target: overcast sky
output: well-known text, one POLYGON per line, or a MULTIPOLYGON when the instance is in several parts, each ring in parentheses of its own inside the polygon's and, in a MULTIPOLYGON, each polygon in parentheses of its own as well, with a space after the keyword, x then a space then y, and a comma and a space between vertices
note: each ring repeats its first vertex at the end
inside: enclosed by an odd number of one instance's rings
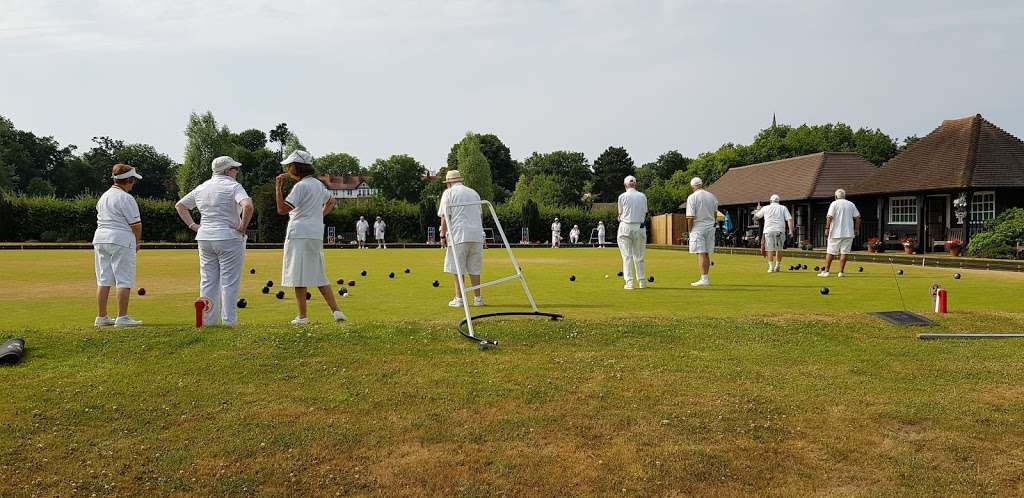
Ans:
POLYGON ((625 146, 639 165, 672 148, 691 156, 731 141, 746 143, 777 114, 780 122, 793 124, 842 121, 854 126, 876 127, 896 137, 927 134, 943 120, 979 113, 1019 137, 1024 135, 1024 1, 822 1, 721 0, 717 1, 496 0, 414 1, 0 0, 0 112, 19 127, 85 148, 96 134, 149 144, 180 161, 184 148, 183 130, 189 113, 209 110, 234 131, 286 122, 315 156, 340 150, 357 155, 366 166, 378 157, 407 152, 433 171, 443 164, 449 147, 468 130, 496 133, 520 159, 535 151, 580 150, 592 160, 609 145, 625 146))

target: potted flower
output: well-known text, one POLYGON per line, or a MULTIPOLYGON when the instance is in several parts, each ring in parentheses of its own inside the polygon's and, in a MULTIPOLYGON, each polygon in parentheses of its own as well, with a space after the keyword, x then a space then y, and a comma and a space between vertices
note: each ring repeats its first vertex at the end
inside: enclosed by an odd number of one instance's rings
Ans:
POLYGON ((869 237, 867 240, 866 246, 869 253, 876 253, 882 251, 883 245, 879 237, 869 237))
POLYGON ((809 240, 801 240, 800 243, 800 249, 802 250, 809 251, 813 249, 813 245, 811 241, 809 240))
POLYGON ((954 239, 949 241, 945 243, 945 248, 951 255, 955 257, 959 257, 963 250, 963 245, 962 241, 958 239, 954 239))
POLYGON ((914 250, 915 242, 913 237, 907 236, 901 240, 902 245, 906 254, 910 255, 914 254, 914 250))

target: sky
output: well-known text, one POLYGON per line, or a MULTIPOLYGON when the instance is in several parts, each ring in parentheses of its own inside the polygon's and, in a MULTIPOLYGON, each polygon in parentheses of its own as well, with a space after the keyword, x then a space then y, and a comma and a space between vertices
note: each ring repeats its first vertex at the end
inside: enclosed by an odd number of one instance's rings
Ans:
POLYGON ((770 0, 664 1, 559 0, 336 1, 189 0, 0 0, 0 112, 18 127, 87 149, 94 135, 150 144, 180 162, 185 148, 184 128, 190 113, 210 111, 234 132, 253 127, 266 131, 285 121, 314 155, 348 151, 366 164, 393 154, 411 154, 432 171, 443 165, 450 147, 468 131, 497 134, 518 158, 559 149, 583 151, 591 161, 609 146, 625 146, 638 166, 673 148, 691 157, 727 142, 747 143, 777 115, 781 124, 837 122, 880 129, 894 137, 923 136, 947 119, 980 113, 1006 131, 1024 137, 1024 1, 911 0, 889 1, 770 0))

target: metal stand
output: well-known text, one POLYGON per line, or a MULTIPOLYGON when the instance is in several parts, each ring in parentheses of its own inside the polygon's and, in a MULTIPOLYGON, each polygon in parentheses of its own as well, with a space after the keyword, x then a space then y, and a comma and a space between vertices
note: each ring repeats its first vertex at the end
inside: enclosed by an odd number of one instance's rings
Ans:
POLYGON ((450 231, 451 223, 450 212, 453 207, 480 206, 486 205, 489 209, 499 235, 515 270, 514 274, 468 287, 464 286, 464 277, 460 261, 454 257, 454 244, 450 237, 446 238, 448 250, 453 252, 452 260, 454 264, 462 298, 464 311, 466 318, 458 327, 461 334, 468 339, 480 342, 482 348, 489 345, 496 345, 497 341, 476 337, 473 325, 473 320, 479 318, 512 314, 519 315, 531 315, 546 316, 554 320, 561 319, 562 315, 540 312, 525 279, 522 269, 511 248, 493 206, 489 201, 483 200, 478 202, 446 205, 444 213, 446 223, 450 231), (469 304, 469 298, 475 290, 511 281, 518 280, 530 304, 532 312, 502 313, 494 313, 482 315, 475 317, 471 315, 469 304), (467 331, 461 330, 464 323, 467 331))

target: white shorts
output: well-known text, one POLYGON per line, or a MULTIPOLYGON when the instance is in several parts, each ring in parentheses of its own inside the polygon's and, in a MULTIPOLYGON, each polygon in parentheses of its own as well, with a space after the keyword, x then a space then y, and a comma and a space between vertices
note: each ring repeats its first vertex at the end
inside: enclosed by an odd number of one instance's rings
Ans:
POLYGON ((376 233, 375 235, 375 239, 378 240, 382 240, 385 238, 384 233, 376 233))
POLYGON ((356 237, 358 242, 365 242, 366 240, 366 233, 357 233, 357 235, 356 237))
POLYGON ((716 227, 710 227, 705 229, 690 231, 688 245, 690 254, 702 253, 713 254, 715 247, 715 239, 716 227))
POLYGON ((765 250, 768 251, 780 251, 784 249, 785 237, 782 232, 773 232, 764 232, 765 250))
POLYGON ((94 243, 94 257, 97 286, 102 287, 133 288, 135 284, 136 272, 136 252, 134 248, 107 243, 94 243))
POLYGON ((476 275, 480 275, 482 270, 482 260, 483 242, 465 242, 463 243, 455 244, 453 248, 446 249, 444 265, 444 272, 454 274, 456 273, 455 262, 454 258, 458 258, 459 268, 463 274, 476 275))
POLYGON ((829 238, 827 244, 827 253, 833 255, 845 255, 850 254, 853 243, 853 237, 844 237, 842 238, 829 238))
POLYGON ((322 239, 286 239, 284 244, 281 285, 287 287, 319 287, 328 285, 325 268, 322 239))

